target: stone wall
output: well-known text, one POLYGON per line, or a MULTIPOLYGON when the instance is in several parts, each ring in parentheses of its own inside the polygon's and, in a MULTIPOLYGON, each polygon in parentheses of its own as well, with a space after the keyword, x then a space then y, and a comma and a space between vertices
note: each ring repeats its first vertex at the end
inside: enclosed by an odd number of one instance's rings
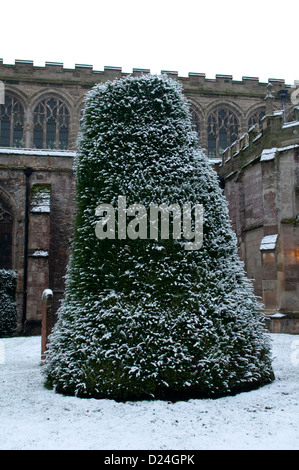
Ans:
MULTIPOLYGON (((179 77, 175 71, 162 71, 181 83, 184 92, 189 101, 195 127, 202 147, 208 148, 209 127, 217 115, 216 110, 226 109, 236 119, 239 135, 234 145, 228 148, 221 158, 221 166, 217 167, 218 157, 212 162, 226 182, 225 191, 228 200, 232 223, 237 235, 241 257, 245 262, 248 275, 253 281, 255 292, 263 299, 273 330, 299 331, 298 319, 298 218, 299 210, 298 123, 284 123, 294 117, 294 106, 287 100, 285 117, 280 113, 260 119, 260 112, 281 110, 280 89, 291 91, 290 85, 286 85, 283 80, 269 79, 269 84, 263 83, 254 77, 244 77, 240 82, 227 75, 216 75, 215 79, 209 79, 202 73, 189 73, 188 77, 179 77), (278 235, 275 244, 264 244, 261 251, 261 243, 267 235, 278 235), (256 124, 248 131, 249 122, 256 124)), ((72 69, 64 68, 62 63, 46 62, 44 67, 35 67, 32 61, 15 61, 14 65, 3 64, 0 58, 0 79, 6 94, 16 99, 22 106, 24 113, 22 148, 0 148, 0 206, 11 222, 11 267, 18 271, 17 299, 19 314, 19 331, 29 334, 40 332, 43 290, 50 288, 53 292, 53 321, 64 292, 64 279, 69 252, 75 210, 74 195, 73 158, 85 94, 93 85, 125 76, 120 67, 105 67, 103 71, 95 71, 91 65, 77 65, 72 69), (50 97, 60 100, 67 107, 69 114, 69 151, 33 149, 34 111, 41 100, 50 97)), ((132 69, 132 75, 147 74, 150 70, 132 69)))
MULTIPOLYGON (((36 107, 43 99, 51 96, 61 100, 66 106, 70 115, 69 126, 69 149, 75 149, 85 93, 97 83, 101 83, 128 75, 128 73, 123 73, 121 67, 105 67, 103 71, 95 71, 91 65, 83 65, 77 64, 74 69, 64 68, 62 63, 46 62, 44 67, 34 66, 33 61, 16 60, 14 65, 6 64, 0 58, 0 79, 5 88, 5 93, 15 97, 20 103, 24 110, 24 133, 22 147, 33 148, 34 112, 36 107)), ((160 71, 181 82, 185 95, 189 100, 199 137, 200 144, 203 148, 208 149, 208 137, 209 119, 211 120, 215 111, 223 108, 232 113, 236 121, 240 135, 248 130, 250 119, 258 119, 258 113, 265 110, 265 102, 264 98, 267 90, 267 83, 260 82, 257 77, 244 77, 240 80, 233 80, 232 76, 219 74, 213 79, 208 79, 203 73, 189 73, 188 77, 180 77, 176 71, 160 71)), ((281 109, 280 89, 290 90, 290 85, 285 84, 284 80, 271 78, 268 80, 273 86, 273 103, 274 109, 281 109)), ((289 99, 286 104, 287 119, 291 118, 293 113, 293 106, 289 99)), ((135 69, 131 70, 133 76, 151 72, 146 69, 135 69)))
POLYGON ((236 143, 225 151, 218 172, 226 180, 225 193, 228 201, 231 220, 237 235, 241 258, 244 260, 247 273, 253 280, 255 292, 262 298, 271 330, 293 333, 299 333, 299 191, 299 121, 284 123, 282 111, 265 117, 262 121, 262 129, 253 128, 236 143))
POLYGON ((42 294, 45 288, 52 288, 54 301, 53 314, 57 310, 64 291, 64 279, 68 258, 75 210, 74 193, 73 158, 75 153, 69 152, 0 149, 0 198, 6 197, 12 207, 13 225, 13 268, 18 272, 17 293, 17 300, 19 316, 18 330, 30 334, 38 333, 40 329, 42 305, 42 294), (28 207, 26 212, 26 178, 29 187, 28 200, 28 207), (31 173, 27 179, 25 173, 29 169, 31 173))

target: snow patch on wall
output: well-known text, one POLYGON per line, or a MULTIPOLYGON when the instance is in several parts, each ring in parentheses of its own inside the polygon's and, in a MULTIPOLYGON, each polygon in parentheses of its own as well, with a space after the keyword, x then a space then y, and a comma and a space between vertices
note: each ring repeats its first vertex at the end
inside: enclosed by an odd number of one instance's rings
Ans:
POLYGON ((31 254, 29 255, 32 257, 47 257, 49 256, 49 252, 44 250, 37 250, 31 254))
POLYGON ((50 213, 50 188, 48 187, 40 188, 35 189, 32 196, 31 207, 31 212, 48 213, 50 213))
POLYGON ((277 148, 273 148, 271 149, 264 149, 261 155, 260 161, 266 161, 271 160, 275 158, 277 152, 277 148))
POLYGON ((264 236, 261 242, 260 246, 260 250, 274 250, 276 245, 278 234, 272 234, 274 235, 270 235, 264 236))

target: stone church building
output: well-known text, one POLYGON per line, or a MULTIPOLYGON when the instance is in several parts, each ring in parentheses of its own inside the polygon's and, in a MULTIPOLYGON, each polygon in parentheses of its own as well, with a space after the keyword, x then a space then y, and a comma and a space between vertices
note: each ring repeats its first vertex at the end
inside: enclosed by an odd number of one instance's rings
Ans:
MULTIPOLYGON (((215 79, 208 79, 202 73, 189 73, 188 77, 179 77, 175 71, 161 71, 181 83, 185 94, 189 101, 194 129, 198 134, 199 142, 216 170, 228 201, 232 225, 236 232, 241 257, 244 261, 247 274, 252 279, 255 291, 264 303, 266 318, 271 331, 299 334, 299 109, 291 98, 293 89, 281 79, 269 79, 269 83, 261 83, 257 77, 244 77, 239 82, 227 75, 216 75, 215 79)), ((46 62, 44 67, 34 66, 32 61, 16 60, 14 65, 4 64, 0 58, 0 268, 17 270, 17 303, 19 315, 18 332, 25 334, 39 334, 41 326, 42 294, 47 287, 53 291, 53 322, 64 292, 64 282, 75 210, 73 163, 85 94, 95 84, 127 75, 118 67, 105 67, 103 71, 95 71, 91 65, 75 65, 74 69, 65 69, 62 63, 46 62)), ((133 69, 132 75, 151 73, 145 69, 133 69)))

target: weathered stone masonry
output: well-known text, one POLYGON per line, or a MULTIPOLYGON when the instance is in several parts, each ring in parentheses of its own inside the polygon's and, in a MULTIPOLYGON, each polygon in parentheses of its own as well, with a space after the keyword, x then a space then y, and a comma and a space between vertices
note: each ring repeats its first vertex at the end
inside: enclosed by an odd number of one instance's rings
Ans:
MULTIPOLYGON (((40 333, 42 294, 47 287, 53 291, 53 319, 63 296, 65 276, 75 211, 73 161, 85 93, 96 83, 101 83, 127 75, 118 67, 105 67, 103 71, 95 71, 90 65, 76 65, 74 69, 65 69, 61 63, 46 62, 44 67, 35 67, 32 61, 16 61, 14 65, 3 64, 0 58, 0 79, 5 91, 5 101, 0 107, 0 224, 2 264, 18 271, 17 299, 19 315, 18 331, 28 334, 40 333)), ((255 291, 264 301, 272 330, 298 333, 298 277, 298 216, 299 212, 298 193, 298 123, 294 125, 295 115, 294 107, 288 97, 285 106, 285 114, 263 117, 283 108, 280 90, 291 92, 291 88, 283 80, 269 79, 271 93, 267 83, 261 83, 256 77, 244 77, 240 82, 227 75, 216 75, 215 79, 207 79, 204 74, 190 73, 188 77, 179 77, 177 72, 162 71, 182 84, 184 92, 190 103, 194 128, 198 134, 200 145, 205 148, 210 159, 225 182, 225 191, 229 204, 231 218, 238 237, 240 252, 249 276, 253 280, 255 291), (275 240, 266 240, 267 235, 277 235, 275 240), (266 155, 263 150, 277 149, 266 155)), ((133 69, 132 75, 147 74, 149 70, 133 69)))
POLYGON ((262 298, 272 331, 292 333, 299 333, 299 121, 284 123, 282 111, 262 119, 262 128, 254 127, 231 147, 223 153, 219 173, 226 180, 225 193, 228 200, 231 220, 237 235, 241 258, 244 260, 248 276, 252 278, 256 294, 262 298))
POLYGON ((28 334, 38 333, 40 329, 42 298, 43 289, 50 287, 53 291, 54 304, 53 309, 54 314, 64 293, 64 278, 69 252, 69 242, 71 235, 75 208, 74 199, 73 152, 34 150, 21 151, 17 149, 0 149, 0 197, 5 193, 7 199, 11 204, 11 210, 14 222, 13 232, 14 240, 12 248, 13 256, 13 266, 18 271, 17 294, 17 300, 19 315, 19 330, 24 331, 28 334), (30 168, 29 185, 28 223, 26 228, 26 177, 25 172, 30 168), (50 195, 48 200, 39 200, 42 194, 50 195), (28 234, 28 245, 25 250, 26 230, 28 234), (24 273, 27 278, 24 286, 24 273), (33 203, 37 197, 37 205, 33 203))
MULTIPOLYGON (((120 67, 105 67, 103 71, 95 71, 92 66, 77 64, 74 69, 64 68, 62 63, 46 62, 44 67, 34 66, 33 62, 16 60, 14 65, 4 64, 0 58, 0 78, 5 88, 5 95, 13 100, 15 118, 19 118, 16 145, 26 148, 50 148, 62 148, 75 149, 85 93, 96 83, 101 83, 128 75, 128 73, 123 73, 120 67), (56 137, 47 139, 45 126, 47 122, 54 125, 56 119, 56 137), (59 138, 58 126, 64 133, 59 138), (44 120, 41 115, 45 107, 46 112, 44 120), (64 122, 58 123, 57 114, 64 122), (52 98, 53 102, 46 101, 52 98)), ((208 79, 202 73, 189 73, 189 77, 179 77, 176 71, 162 71, 181 83, 185 94, 189 100, 195 127, 198 133, 200 145, 217 158, 217 153, 225 144, 230 145, 235 139, 235 133, 242 135, 253 124, 259 121, 266 110, 265 96, 268 83, 259 82, 257 77, 245 77, 240 81, 233 80, 231 75, 216 75, 215 79, 208 79)), ((281 109, 281 100, 279 92, 281 89, 290 90, 290 85, 286 85, 283 79, 268 79, 273 87, 273 109, 281 109)), ((293 120, 293 106, 288 98, 286 105, 286 120, 293 120)), ((132 76, 149 73, 148 69, 133 69, 132 76)), ((12 146, 14 140, 11 135, 9 144, 4 146, 12 146)))

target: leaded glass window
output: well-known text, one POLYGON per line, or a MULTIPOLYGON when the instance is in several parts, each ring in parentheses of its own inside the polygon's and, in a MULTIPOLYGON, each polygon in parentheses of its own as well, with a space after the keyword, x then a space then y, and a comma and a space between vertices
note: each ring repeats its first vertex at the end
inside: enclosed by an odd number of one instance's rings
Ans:
POLYGON ((19 101, 15 97, 5 93, 5 103, 0 105, 0 147, 23 147, 24 122, 24 112, 23 107, 19 101))
POLYGON ((234 113, 230 109, 226 108, 218 108, 209 115, 208 120, 207 130, 208 138, 208 154, 209 158, 213 158, 220 157, 225 149, 238 139, 239 131, 239 127, 238 120, 234 113))
POLYGON ((249 129, 256 124, 258 124, 260 128, 261 126, 261 121, 262 119, 265 115, 265 110, 264 108, 256 111, 251 115, 248 121, 248 129, 249 129))
POLYGON ((33 146, 40 149, 44 148, 55 149, 67 149, 69 144, 69 128, 70 114, 64 102, 57 98, 49 97, 39 102, 34 110, 33 117, 33 146))

